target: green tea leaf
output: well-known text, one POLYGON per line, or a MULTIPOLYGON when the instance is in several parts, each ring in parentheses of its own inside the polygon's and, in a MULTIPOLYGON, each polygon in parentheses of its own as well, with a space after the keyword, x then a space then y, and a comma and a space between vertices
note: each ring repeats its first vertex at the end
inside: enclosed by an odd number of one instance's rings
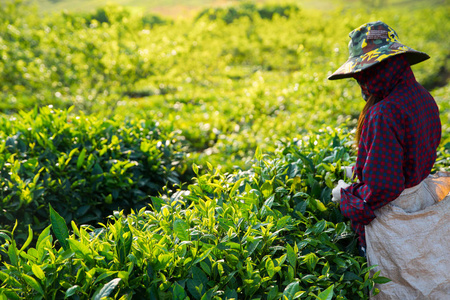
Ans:
POLYGON ((75 222, 72 220, 71 222, 71 226, 74 233, 78 236, 80 236, 80 233, 78 228, 75 222))
POLYGON ((245 178, 240 178, 242 179, 237 180, 234 184, 231 190, 230 191, 230 196, 234 195, 234 194, 239 187, 240 187, 241 183, 245 178))
POLYGON ((334 284, 327 288, 327 289, 323 291, 318 295, 318 299, 323 300, 331 300, 334 294, 334 284))
POLYGON ((198 167, 194 162, 192 165, 192 168, 195 174, 198 176, 198 167))
POLYGON ((80 169, 82 167, 85 160, 86 154, 86 148, 83 148, 77 160, 77 169, 80 169))
POLYGON ((267 295, 267 299, 270 300, 274 300, 279 298, 277 298, 278 294, 278 286, 271 286, 268 294, 267 295))
POLYGON ((17 267, 18 265, 18 255, 15 241, 13 240, 11 244, 9 246, 8 251, 8 255, 12 265, 17 267))
POLYGON ((151 199, 153 207, 156 211, 160 211, 162 206, 163 206, 164 203, 165 205, 165 201, 163 199, 155 197, 151 197, 151 199))
POLYGON ((362 281, 363 279, 361 277, 350 271, 348 271, 344 273, 344 275, 343 279, 346 280, 352 280, 350 281, 357 280, 362 281))
POLYGON ((273 261, 269 256, 266 261, 265 266, 267 272, 270 278, 272 278, 275 274, 275 267, 273 261))
POLYGON ((257 147, 255 152, 255 156, 256 160, 261 161, 263 157, 262 152, 260 147, 257 147))
POLYGON ((314 270, 317 263, 319 259, 316 255, 317 254, 311 253, 309 253, 305 255, 304 258, 303 258, 306 263, 308 270, 312 271, 314 270))
POLYGON ((287 286, 283 292, 283 294, 288 300, 292 300, 297 292, 299 292, 300 288, 299 287, 299 283, 297 282, 292 282, 287 286))
POLYGON ((187 223, 183 220, 179 219, 177 219, 174 221, 173 228, 174 226, 174 231, 179 239, 182 241, 188 241, 190 240, 189 231, 189 227, 187 223))
POLYGON ((319 234, 319 233, 323 232, 326 226, 326 221, 324 220, 322 220, 318 222, 313 226, 312 230, 315 234, 319 234))
POLYGON ((84 258, 90 258, 89 256, 90 252, 88 247, 83 244, 83 243, 76 240, 70 239, 67 240, 67 241, 70 246, 71 250, 75 252, 78 256, 80 256, 84 258))
POLYGON ((323 212, 327 210, 326 206, 323 203, 323 202, 317 199, 316 198, 317 209, 319 209, 319 211, 323 212))
POLYGON ((213 249, 215 248, 212 247, 208 249, 203 253, 202 254, 202 255, 195 260, 193 264, 195 265, 196 264, 202 261, 208 257, 213 249))
POLYGON ((35 276, 41 280, 44 280, 45 278, 45 274, 39 266, 35 264, 33 264, 32 267, 32 271, 35 276))
POLYGON ((49 203, 50 213, 50 218, 52 226, 53 231, 56 237, 65 251, 66 250, 70 247, 69 246, 67 240, 69 237, 69 233, 68 228, 64 219, 54 210, 50 204, 49 203))
POLYGON ((200 268, 194 267, 191 269, 192 273, 192 279, 187 280, 187 286, 190 293, 194 295, 197 299, 202 297, 202 296, 205 292, 206 285, 208 281, 208 277, 205 274, 200 268))
POLYGON ((2 281, 6 281, 10 276, 7 274, 1 271, 0 272, 0 280, 2 281))
POLYGON ((116 278, 107 283, 100 289, 94 295, 93 300, 100 300, 104 297, 108 297, 121 280, 120 278, 116 278))
POLYGON ((286 248, 287 252, 287 256, 288 260, 292 267, 296 267, 297 258, 297 254, 292 247, 288 244, 287 244, 286 248))
POLYGON ((211 289, 209 289, 206 293, 205 292, 202 296, 200 300, 209 300, 214 298, 212 298, 214 291, 215 293, 215 289, 213 288, 211 289))
POLYGON ((272 208, 275 199, 275 195, 270 195, 266 200, 262 206, 261 209, 261 216, 266 216, 271 210, 271 206, 272 208))
POLYGON ((283 217, 277 221, 277 229, 279 229, 284 228, 291 218, 290 216, 285 216, 283 217))
POLYGON ((40 294, 43 295, 44 295, 44 292, 40 284, 32 277, 26 274, 22 274, 22 276, 26 283, 30 286, 36 291, 40 294))
POLYGON ((326 262, 323 266, 322 271, 322 275, 327 276, 329 274, 330 270, 329 262, 326 262))
POLYGON ((18 225, 18 221, 16 218, 15 223, 15 224, 11 233, 12 237, 13 236, 16 229, 18 225))
POLYGON ((104 200, 106 204, 111 204, 113 199, 112 195, 110 194, 104 198, 106 199, 104 200))
POLYGON ((66 260, 75 255, 75 252, 70 249, 63 251, 59 257, 62 260, 66 260))
POLYGON ((181 285, 176 282, 175 283, 173 287, 173 300, 183 300, 185 299, 187 295, 184 289, 181 285))
POLYGON ((33 238, 33 232, 30 225, 28 227, 28 237, 24 244, 19 251, 19 253, 25 249, 31 242, 33 238))
POLYGON ((257 239, 259 240, 253 240, 248 242, 247 245, 248 256, 251 256, 261 242, 261 240, 257 239))
POLYGON ((392 280, 386 277, 378 276, 380 277, 374 278, 373 277, 373 281, 378 284, 384 284, 389 282, 392 281, 392 280))
POLYGON ((80 286, 76 285, 73 286, 68 289, 67 290, 65 294, 65 299, 70 297, 73 296, 76 292, 80 291, 80 286))
POLYGON ((305 166, 308 170, 309 173, 315 173, 315 166, 313 161, 309 158, 299 152, 296 153, 299 157, 303 162, 305 166))
MULTIPOLYGON (((273 187, 271 182, 269 181, 265 181, 263 185, 261 187, 261 191, 264 197, 264 198, 268 198, 273 192, 273 187)), ((270 205, 269 207, 271 207, 270 205)))
POLYGON ((104 280, 106 278, 110 277, 118 272, 116 271, 107 271, 103 273, 97 277, 93 284, 95 285, 100 282, 104 280))

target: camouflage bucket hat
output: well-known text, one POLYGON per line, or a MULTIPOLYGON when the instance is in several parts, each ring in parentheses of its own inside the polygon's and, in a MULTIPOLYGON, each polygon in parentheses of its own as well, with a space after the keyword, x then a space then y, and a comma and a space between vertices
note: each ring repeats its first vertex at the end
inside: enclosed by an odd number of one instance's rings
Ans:
POLYGON ((410 65, 416 64, 430 58, 427 54, 413 49, 400 43, 397 33, 390 27, 386 24, 380 21, 366 23, 349 33, 350 40, 349 45, 349 58, 340 68, 327 78, 331 80, 353 77, 353 74, 368 68, 390 57, 404 53, 410 65))

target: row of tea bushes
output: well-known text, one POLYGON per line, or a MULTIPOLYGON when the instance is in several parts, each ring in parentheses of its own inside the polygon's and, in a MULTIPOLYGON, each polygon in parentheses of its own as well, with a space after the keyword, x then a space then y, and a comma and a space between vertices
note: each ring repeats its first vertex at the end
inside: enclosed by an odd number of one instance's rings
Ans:
MULTIPOLYGON (((346 136, 322 134, 298 142, 290 142, 279 149, 279 153, 268 157, 258 151, 252 169, 231 174, 223 173, 209 165, 202 176, 195 164, 196 182, 184 190, 153 198, 150 207, 129 213, 115 212, 109 221, 96 228, 72 223, 70 231, 64 219, 50 206, 51 225, 41 232, 35 247, 29 247, 27 242, 19 248, 14 241, 13 233, 1 233, 4 242, 0 250, 5 259, 0 274, 0 294, 3 299, 102 299, 188 299, 303 299, 367 299, 369 289, 376 293, 375 284, 389 281, 378 274, 371 275, 364 258, 357 255, 354 236, 348 224, 341 216, 337 204, 330 201, 330 187, 343 176, 340 167, 353 161, 346 136)), ((30 229, 29 242, 33 235, 30 229)))
POLYGON ((0 29, 2 33, 0 52, 0 66, 2 85, 0 89, 0 112, 15 112, 22 109, 31 109, 36 105, 42 106, 51 104, 59 108, 67 108, 72 105, 86 112, 92 112, 100 103, 104 108, 112 105, 120 99, 120 95, 133 89, 136 81, 150 76, 154 73, 153 66, 154 60, 144 55, 137 43, 139 39, 139 31, 148 28, 151 24, 145 24, 143 16, 133 16, 124 8, 112 6, 101 9, 96 14, 89 16, 81 14, 61 13, 50 16, 42 14, 25 1, 19 0, 8 0, 0 6, 0 29), (110 22, 102 22, 102 13, 104 18, 110 22))
POLYGON ((0 193, 2 200, 0 215, 0 228, 11 230, 13 224, 18 218, 19 226, 15 237, 26 239, 25 224, 32 224, 32 229, 40 231, 49 224, 48 207, 50 203, 67 221, 74 220, 78 223, 96 223, 105 219, 115 209, 123 209, 138 208, 144 206, 149 195, 157 196, 167 186, 172 186, 179 183, 179 177, 187 168, 177 132, 163 129, 153 120, 118 118, 103 120, 90 116, 71 114, 71 110, 53 110, 50 106, 28 112, 22 112, 13 116, 4 116, 0 118, 0 193))

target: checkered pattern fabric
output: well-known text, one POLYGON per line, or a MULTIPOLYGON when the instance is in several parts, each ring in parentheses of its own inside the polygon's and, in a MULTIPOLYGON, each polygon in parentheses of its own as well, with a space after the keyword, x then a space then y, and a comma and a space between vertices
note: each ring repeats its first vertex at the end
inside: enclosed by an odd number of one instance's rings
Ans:
POLYGON ((353 228, 359 236, 360 245, 365 246, 364 233, 364 226, 370 223, 375 217, 374 211, 398 197, 404 189, 417 185, 429 175, 436 159, 436 150, 441 140, 441 125, 438 108, 432 96, 417 82, 409 65, 402 54, 388 59, 354 76, 356 80, 370 93, 382 100, 369 109, 362 129, 355 168, 355 172, 360 182, 341 190, 341 210, 344 216, 350 218, 353 228))

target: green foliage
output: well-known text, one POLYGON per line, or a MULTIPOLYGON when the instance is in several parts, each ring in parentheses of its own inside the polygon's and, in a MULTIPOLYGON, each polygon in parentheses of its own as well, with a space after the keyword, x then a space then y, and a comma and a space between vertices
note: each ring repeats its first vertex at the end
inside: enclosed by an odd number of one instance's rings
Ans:
MULTIPOLYGON (((162 129, 152 120, 119 118, 108 120, 101 120, 83 115, 73 115, 68 111, 56 111, 49 107, 34 110, 27 113, 23 112, 13 117, 0 117, 0 191, 2 200, 1 227, 10 229, 16 219, 21 220, 16 236, 25 239, 25 224, 32 224, 34 230, 40 231, 48 225, 48 204, 52 205, 63 217, 66 221, 74 220, 80 223, 96 223, 106 218, 115 209, 125 209, 142 207, 149 195, 158 195, 164 187, 179 184, 179 175, 186 170, 185 159, 177 133, 162 129)), ((54 224, 54 214, 49 214, 54 224)))
POLYGON ((67 107, 73 104, 84 111, 91 112, 97 101, 112 106, 111 97, 117 97, 131 88, 133 84, 121 84, 123 77, 132 82, 152 75, 152 62, 137 48, 136 41, 138 37, 136 31, 143 28, 143 23, 135 22, 128 11, 119 7, 108 7, 101 9, 90 18, 74 14, 66 13, 44 19, 36 18, 35 14, 26 14, 31 9, 20 1, 16 1, 0 6, 0 17, 2 21, 0 26, 2 47, 0 51, 0 69, 3 82, 0 93, 2 111, 12 111, 31 108, 37 104, 42 105, 52 104, 56 107, 67 107))
POLYGON ((99 8, 93 13, 84 17, 86 20, 88 26, 94 22, 112 24, 122 22, 127 22, 131 15, 130 11, 122 7, 110 5, 105 7, 99 8))
POLYGON ((156 26, 162 25, 166 25, 174 23, 169 19, 165 18, 158 15, 153 15, 147 14, 142 17, 142 22, 144 27, 148 27, 152 28, 156 26))
POLYGON ((250 2, 244 2, 237 6, 232 6, 225 8, 212 8, 206 9, 202 11, 197 15, 196 20, 200 20, 204 17, 210 20, 214 21, 219 19, 224 21, 228 24, 232 23, 236 20, 245 17, 251 20, 256 16, 265 19, 272 20, 276 14, 280 17, 288 17, 292 14, 296 13, 300 10, 298 6, 293 4, 277 5, 274 4, 270 5, 258 6, 250 2))
POLYGON ((324 12, 303 9, 295 5, 255 5, 249 2, 234 6, 203 11, 193 20, 168 20, 152 15, 145 15, 117 6, 107 6, 89 14, 66 12, 45 16, 17 0, 0 4, 0 111, 10 114, 0 117, 0 154, 1 232, 0 299, 167 299, 254 299, 368 299, 368 290, 377 291, 374 285, 389 281, 376 273, 370 278, 366 261, 356 252, 356 238, 334 202, 330 202, 331 190, 343 175, 339 167, 355 162, 351 130, 362 105, 359 88, 353 80, 330 82, 325 78, 348 58, 346 34, 363 23, 379 19, 391 25, 407 45, 430 54, 432 59, 413 67, 417 79, 430 89, 440 108, 443 130, 435 170, 448 169, 450 162, 450 112, 448 93, 449 6, 403 12, 399 10, 331 10, 324 12), (191 162, 196 176, 194 185, 189 176, 191 162), (112 216, 107 223, 104 218, 115 210, 112 216))
POLYGON ((72 225, 73 233, 66 237, 58 233, 64 225, 55 211, 51 209, 53 231, 62 247, 55 245, 47 227, 40 235, 35 248, 24 247, 17 251, 12 234, 3 234, 5 242, 0 251, 7 257, 0 274, 0 294, 18 299, 35 299, 71 297, 75 299, 99 299, 104 296, 120 299, 151 299, 155 298, 194 299, 228 299, 232 298, 247 299, 261 298, 270 299, 368 299, 365 289, 372 290, 375 284, 388 281, 377 274, 371 279, 365 260, 356 254, 354 235, 340 214, 336 203, 330 202, 328 180, 334 182, 343 176, 339 167, 352 161, 347 143, 348 135, 328 133, 279 147, 278 155, 259 157, 249 171, 230 174, 211 169, 196 178, 196 183, 165 197, 155 198, 150 210, 142 209, 127 215, 117 211, 109 222, 100 228, 72 225))
POLYGON ((98 8, 94 13, 86 14, 81 14, 86 21, 86 25, 89 26, 92 24, 101 23, 107 23, 110 25, 117 23, 129 23, 131 17, 133 22, 141 22, 142 28, 151 28, 155 26, 171 24, 172 23, 169 19, 156 15, 146 14, 136 20, 136 16, 132 14, 130 10, 116 5, 109 5, 104 7, 98 8))

